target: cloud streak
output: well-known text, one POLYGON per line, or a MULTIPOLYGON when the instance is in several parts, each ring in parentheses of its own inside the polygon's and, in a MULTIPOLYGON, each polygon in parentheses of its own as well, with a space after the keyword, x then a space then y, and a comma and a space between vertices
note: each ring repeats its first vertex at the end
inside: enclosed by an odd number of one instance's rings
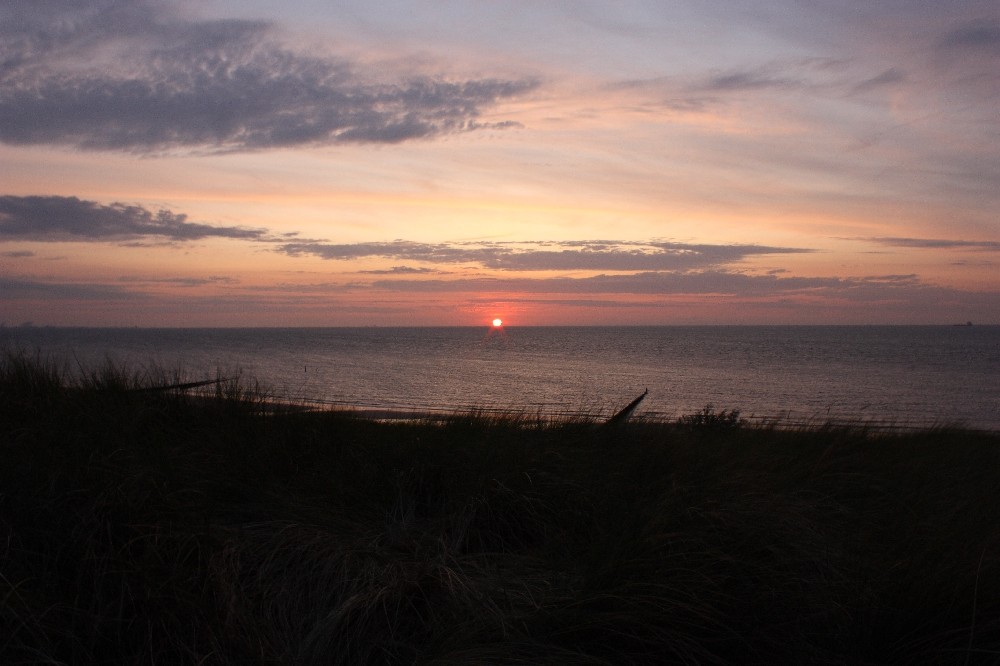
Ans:
POLYGON ((0 287, 6 298, 12 301, 21 300, 42 300, 59 301, 63 300, 84 301, 115 301, 134 300, 142 295, 113 285, 55 282, 39 280, 12 278, 0 276, 0 287))
POLYGON ((720 270, 705 270, 686 272, 646 272, 624 275, 601 275, 579 278, 566 277, 552 278, 481 278, 442 280, 382 280, 372 283, 374 288, 395 291, 428 292, 524 293, 665 295, 686 294, 737 296, 744 298, 762 297, 793 293, 847 293, 861 294, 868 292, 885 295, 901 288, 913 289, 921 287, 916 275, 889 275, 858 278, 814 277, 779 277, 775 275, 752 275, 720 270))
POLYGON ((682 272, 650 272, 627 275, 601 275, 579 278, 541 277, 429 279, 416 276, 362 283, 325 282, 321 283, 245 286, 210 277, 207 281, 122 279, 116 285, 51 279, 0 278, 0 289, 15 311, 22 305, 80 309, 80 305, 103 304, 102 312, 134 317, 136 312, 182 315, 208 322, 221 315, 256 313, 316 314, 321 322, 332 307, 355 316, 380 314, 392 317, 412 310, 414 302, 447 310, 459 304, 475 309, 479 303, 552 308, 594 308, 620 312, 641 312, 640 319, 658 323, 665 308, 694 308, 710 321, 734 311, 764 323, 777 313, 828 316, 849 312, 854 322, 871 321, 913 321, 914 313, 933 310, 941 317, 964 321, 974 312, 993 312, 1000 306, 1000 293, 978 292, 925 284, 914 275, 885 275, 854 278, 753 275, 720 270, 682 272), (154 288, 160 285, 183 288, 223 281, 227 289, 184 296, 154 288))
POLYGON ((158 5, 136 2, 100 2, 81 5, 58 3, 12 3, 0 9, 0 73, 0 141, 14 145, 59 144, 88 149, 153 153, 179 149, 219 152, 347 143, 395 143, 484 128, 510 127, 510 122, 486 122, 479 119, 485 108, 535 89, 537 81, 490 78, 451 80, 440 77, 414 76, 399 80, 379 80, 363 74, 361 64, 338 58, 305 55, 278 44, 269 23, 246 21, 186 21, 158 5))
POLYGON ((444 243, 430 244, 399 240, 391 242, 344 244, 333 244, 316 242, 286 243, 280 247, 280 251, 293 256, 312 255, 325 259, 345 261, 367 258, 378 258, 439 264, 473 264, 489 269, 509 271, 581 270, 637 271, 662 270, 677 270, 734 263, 751 256, 811 252, 807 249, 749 245, 690 244, 660 241, 643 242, 627 241, 569 241, 538 243, 444 243))
POLYGON ((234 285, 239 284, 239 280, 223 276, 210 276, 206 278, 186 277, 155 277, 123 276, 118 279, 120 283, 137 284, 150 286, 157 285, 164 285, 182 287, 199 287, 209 285, 234 285))
POLYGON ((139 206, 116 203, 106 205, 73 197, 51 196, 8 196, 0 196, 0 241, 118 241, 153 237, 171 241, 190 241, 213 237, 257 241, 266 239, 266 230, 241 227, 220 227, 187 221, 187 216, 164 209, 153 211, 139 206))
POLYGON ((949 239, 906 238, 901 237, 875 237, 868 240, 887 246, 915 248, 922 249, 960 249, 993 252, 1000 251, 1000 241, 977 241, 949 239))

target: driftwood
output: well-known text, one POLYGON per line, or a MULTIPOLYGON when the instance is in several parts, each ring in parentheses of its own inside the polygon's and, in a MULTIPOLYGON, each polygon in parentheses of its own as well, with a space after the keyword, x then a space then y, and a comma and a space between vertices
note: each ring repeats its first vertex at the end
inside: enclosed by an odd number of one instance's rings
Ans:
POLYGON ((648 387, 644 392, 622 409, 609 418, 606 422, 606 425, 615 425, 624 423, 629 419, 632 413, 645 397, 648 393, 648 387))
POLYGON ((227 382, 232 380, 227 378, 216 379, 166 385, 138 388, 133 390, 133 392, 155 392, 173 390, 183 390, 227 382))

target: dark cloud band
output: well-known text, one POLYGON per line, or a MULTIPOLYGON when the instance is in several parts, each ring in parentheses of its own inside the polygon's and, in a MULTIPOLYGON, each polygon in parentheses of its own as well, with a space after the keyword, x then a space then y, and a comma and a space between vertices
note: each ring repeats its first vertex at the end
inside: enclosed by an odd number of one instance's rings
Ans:
POLYGON ((722 270, 704 270, 700 271, 681 271, 647 272, 624 275, 601 275, 579 278, 481 278, 442 280, 381 280, 374 283, 373 287, 386 290, 435 293, 446 292, 527 293, 668 295, 673 294, 709 294, 743 298, 768 297, 781 294, 802 293, 851 294, 854 299, 866 300, 866 293, 873 298, 882 298, 903 288, 912 289, 922 288, 915 275, 892 275, 861 278, 795 277, 779 277, 772 275, 752 275, 722 270))
POLYGON ((51 196, 8 196, 0 196, 0 241, 22 240, 39 241, 120 241, 152 237, 169 241, 189 241, 212 237, 248 240, 265 240, 266 230, 241 227, 219 227, 187 221, 186 215, 164 210, 154 212, 140 206, 117 203, 106 205, 73 197, 51 196))
POLYGON ((84 6, 40 2, 35 10, 49 21, 18 15, 17 4, 0 8, 0 58, 0 141, 12 144, 63 144, 88 149, 158 152, 170 150, 239 151, 295 146, 346 143, 393 143, 476 129, 510 127, 511 123, 481 121, 482 111, 502 100, 520 95, 538 86, 536 81, 492 79, 453 80, 415 76, 399 81, 377 81, 360 74, 355 63, 330 57, 313 57, 285 48, 271 40, 267 23, 240 21, 185 21, 164 11, 171 3, 114 2, 84 6))
POLYGON ((645 271, 654 270, 679 270, 733 263, 750 256, 810 252, 806 249, 748 245, 721 245, 599 240, 538 243, 430 244, 399 241, 378 243, 334 244, 314 242, 285 243, 279 249, 292 256, 311 255, 331 260, 351 260, 371 257, 406 261, 416 261, 437 264, 474 264, 485 268, 512 271, 577 270, 645 271))

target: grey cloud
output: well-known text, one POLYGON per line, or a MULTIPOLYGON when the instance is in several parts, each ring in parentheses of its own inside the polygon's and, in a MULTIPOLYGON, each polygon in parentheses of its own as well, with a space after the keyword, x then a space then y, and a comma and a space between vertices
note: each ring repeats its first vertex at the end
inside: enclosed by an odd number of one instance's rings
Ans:
POLYGON ((964 249, 988 251, 1000 251, 1000 241, 977 241, 945 239, 908 238, 900 237, 876 237, 863 240, 873 241, 883 245, 902 247, 937 249, 964 249))
POLYGON ((0 253, 0 256, 11 258, 21 258, 34 257, 35 253, 31 251, 12 251, 0 253))
POLYGON ((964 24, 948 32, 939 42, 940 48, 947 50, 955 50, 989 52, 1000 55, 1000 22, 995 19, 983 19, 964 24))
POLYGON ((906 73, 901 69, 893 67, 886 70, 877 75, 857 83, 853 88, 853 92, 859 93, 877 89, 905 82, 908 80, 906 73))
POLYGON ((0 241, 12 240, 59 241, 92 241, 123 240, 150 237, 155 237, 173 241, 188 241, 211 237, 251 240, 265 240, 266 230, 240 227, 219 227, 187 221, 187 216, 164 210, 154 212, 140 206, 117 203, 106 205, 73 197, 51 196, 8 196, 0 196, 0 241))
POLYGON ((392 268, 380 270, 364 270, 358 272, 363 274, 384 275, 413 274, 417 274, 440 273, 437 270, 429 268, 419 268, 407 266, 393 266, 392 268))
POLYGON ((951 110, 967 114, 975 112, 988 128, 995 126, 997 116, 995 107, 1000 88, 1000 21, 994 16, 993 18, 968 21, 944 33, 941 39, 934 45, 933 72, 950 86, 949 95, 952 102, 951 110))
POLYGON ((478 260, 472 258, 472 253, 459 247, 446 244, 429 244, 399 240, 390 242, 378 242, 347 244, 337 244, 318 242, 302 242, 283 244, 279 250, 292 256, 312 255, 331 260, 349 260, 370 257, 391 258, 439 263, 455 263, 478 260))
POLYGON ((805 249, 747 245, 716 245, 667 242, 578 241, 546 243, 428 244, 404 241, 378 243, 338 244, 314 243, 293 243, 281 245, 280 250, 290 255, 312 255, 331 260, 346 260, 374 257, 442 264, 469 263, 492 269, 515 271, 568 270, 610 270, 619 271, 676 270, 732 263, 754 255, 810 252, 805 249))
POLYGON ((780 89, 799 87, 804 84, 800 81, 790 78, 776 76, 762 70, 754 71, 737 71, 724 74, 713 75, 701 85, 703 89, 722 92, 779 88, 780 89))
MULTIPOLYGON (((622 309, 647 308, 651 305, 650 300, 624 301, 613 298, 605 298, 601 299, 573 297, 565 298, 518 297, 512 301, 521 304, 537 304, 547 306, 591 307, 596 308, 622 309)), ((496 303, 496 299, 490 298, 488 299, 474 299, 478 302, 482 302, 492 306, 496 303)))
MULTIPOLYGON (((361 74, 355 64, 342 59, 308 56, 277 45, 267 24, 247 21, 185 21, 163 10, 173 4, 102 2, 95 9, 47 2, 49 23, 41 24, 22 18, 2 30, 7 45, 0 52, 0 141, 12 144, 64 144, 90 149, 154 152, 188 148, 207 151, 237 151, 301 145, 348 143, 393 143, 476 129, 506 127, 510 124, 479 121, 482 109, 535 88, 536 81, 491 79, 453 80, 415 77, 399 81, 375 81, 361 74)), ((8 7, 0 10, 0 25, 19 12, 8 7)))
POLYGON ((725 271, 709 270, 692 272, 647 272, 628 275, 601 275, 583 278, 553 278, 549 279, 521 278, 506 279, 484 278, 449 280, 382 280, 374 283, 372 287, 394 291, 425 292, 478 292, 482 291, 520 293, 640 294, 649 295, 692 294, 711 294, 740 297, 767 296, 805 292, 816 293, 853 293, 857 298, 869 292, 883 294, 903 288, 914 289, 920 286, 915 275, 896 275, 861 278, 809 277, 779 277, 775 275, 751 275, 725 271))
POLYGON ((652 242, 648 244, 629 244, 624 247, 585 247, 581 249, 564 249, 556 251, 524 251, 500 253, 484 263, 485 267, 508 270, 618 270, 622 271, 671 270, 732 263, 753 255, 806 252, 800 249, 745 245, 712 245, 652 242))
POLYGON ((130 300, 141 295, 112 285, 49 282, 0 277, 0 291, 4 292, 4 297, 9 300, 42 299, 65 299, 91 301, 111 301, 130 300))
POLYGON ((184 277, 166 277, 160 278, 132 276, 123 276, 119 278, 119 282, 126 283, 149 284, 147 285, 165 284, 184 287, 193 287, 202 286, 210 284, 219 284, 232 285, 239 284, 239 280, 227 277, 219 276, 210 276, 206 278, 184 277))

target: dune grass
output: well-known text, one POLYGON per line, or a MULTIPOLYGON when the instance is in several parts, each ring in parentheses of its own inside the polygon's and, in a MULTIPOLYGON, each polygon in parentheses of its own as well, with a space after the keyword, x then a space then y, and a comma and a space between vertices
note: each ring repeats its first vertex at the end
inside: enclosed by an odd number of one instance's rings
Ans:
POLYGON ((0 664, 539 664, 750 663, 877 664, 1000 663, 1000 506, 995 500, 1000 460, 1000 435, 946 427, 907 433, 819 425, 796 430, 747 425, 735 413, 707 410, 672 423, 634 422, 610 428, 588 421, 551 421, 539 417, 466 415, 444 422, 374 422, 345 413, 276 410, 256 384, 222 378, 205 393, 145 389, 183 382, 178 373, 108 367, 74 377, 36 357, 8 353, 0 370, 0 664))

